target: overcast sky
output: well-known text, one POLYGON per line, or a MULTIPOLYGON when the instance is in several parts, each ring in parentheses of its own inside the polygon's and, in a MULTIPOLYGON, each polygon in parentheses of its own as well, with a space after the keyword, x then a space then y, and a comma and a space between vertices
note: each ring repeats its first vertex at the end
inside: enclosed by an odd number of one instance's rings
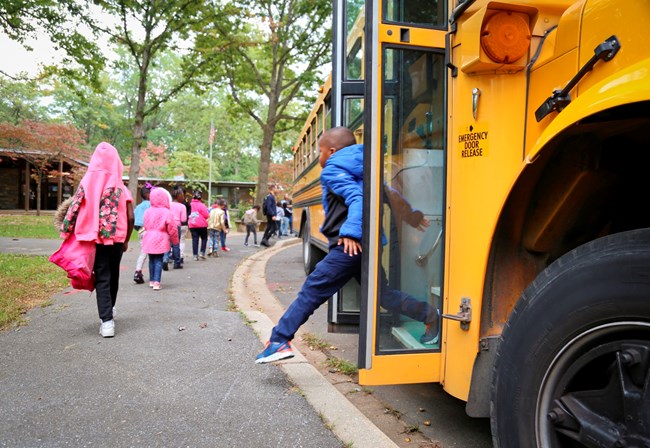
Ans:
POLYGON ((10 75, 14 76, 21 72, 27 72, 29 76, 37 75, 39 64, 51 64, 57 60, 57 56, 49 40, 46 36, 37 40, 30 40, 29 45, 33 47, 34 51, 30 52, 26 51, 20 44, 7 38, 4 34, 0 34, 0 55, 0 70, 10 75))

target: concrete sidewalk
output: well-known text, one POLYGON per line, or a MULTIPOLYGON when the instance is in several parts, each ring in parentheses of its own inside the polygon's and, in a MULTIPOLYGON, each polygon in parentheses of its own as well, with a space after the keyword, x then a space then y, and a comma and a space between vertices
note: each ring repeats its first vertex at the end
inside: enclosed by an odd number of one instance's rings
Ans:
MULTIPOLYGON (((68 289, 53 296, 51 306, 30 311, 27 325, 0 334, 0 446, 14 447, 69 446, 192 446, 228 447, 241 445, 287 447, 386 447, 395 445, 298 354, 289 366, 258 366, 252 362, 262 346, 256 334, 266 340, 272 324, 268 317, 252 308, 245 313, 253 328, 230 306, 230 287, 238 302, 254 303, 256 294, 267 289, 249 284, 239 290, 240 279, 254 280, 277 248, 266 250, 243 246, 243 235, 233 234, 227 237, 232 250, 217 259, 193 262, 187 254, 184 270, 163 272, 161 292, 131 282, 138 246, 134 243, 123 259, 116 319, 116 338, 104 339, 98 335, 99 323, 94 295, 68 289), (247 276, 242 269, 253 269, 247 276)), ((49 255, 58 247, 61 241, 0 239, 0 252, 49 255)))

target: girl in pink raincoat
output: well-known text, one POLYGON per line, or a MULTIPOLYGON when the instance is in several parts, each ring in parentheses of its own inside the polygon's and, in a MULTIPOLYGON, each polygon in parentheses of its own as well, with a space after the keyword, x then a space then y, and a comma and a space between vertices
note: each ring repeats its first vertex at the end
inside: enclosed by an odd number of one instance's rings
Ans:
MULTIPOLYGON (((73 258, 73 250, 92 251, 94 242, 95 255, 92 270, 95 278, 90 277, 90 282, 84 281, 84 289, 92 290, 94 285, 99 316, 102 322, 99 333, 104 337, 113 337, 115 333, 113 313, 118 291, 121 256, 128 248, 128 241, 133 230, 134 218, 131 195, 122 180, 123 165, 116 148, 103 141, 96 148, 92 156, 88 169, 81 182, 67 209, 60 229, 62 237, 67 238, 63 246, 70 242, 76 242, 71 247, 76 248, 58 258, 68 258, 65 267, 53 259, 60 251, 50 259, 69 271, 74 267, 73 258)), ((92 260, 91 254, 76 254, 75 259, 92 260)))
POLYGON ((142 250, 149 255, 149 264, 150 286, 155 290, 161 290, 160 282, 163 268, 163 258, 165 253, 169 251, 171 247, 170 242, 175 245, 179 245, 179 238, 178 229, 173 215, 170 209, 171 197, 168 191, 162 188, 153 188, 150 194, 151 207, 145 211, 144 218, 144 224, 145 232, 142 241, 142 250))

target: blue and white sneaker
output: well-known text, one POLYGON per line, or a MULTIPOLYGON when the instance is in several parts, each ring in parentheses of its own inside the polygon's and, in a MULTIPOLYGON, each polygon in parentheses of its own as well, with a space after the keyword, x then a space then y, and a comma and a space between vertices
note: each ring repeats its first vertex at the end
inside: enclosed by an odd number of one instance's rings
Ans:
POLYGON ((436 313, 431 317, 435 317, 430 321, 425 323, 425 332, 420 338, 420 343, 426 345, 432 345, 437 344, 439 340, 440 322, 440 311, 436 309, 436 313))
POLYGON ((289 341, 282 343, 272 342, 268 341, 265 346, 265 349, 261 353, 257 355, 255 363, 259 364, 264 363, 268 363, 278 361, 284 359, 290 358, 294 356, 293 350, 289 341))

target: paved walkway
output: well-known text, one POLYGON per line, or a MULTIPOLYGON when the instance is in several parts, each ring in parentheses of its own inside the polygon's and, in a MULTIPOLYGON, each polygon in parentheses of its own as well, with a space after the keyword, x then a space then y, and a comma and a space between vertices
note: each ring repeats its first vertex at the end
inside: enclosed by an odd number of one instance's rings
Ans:
MULTIPOLYGON (((0 335, 0 446, 15 447, 101 446, 122 447, 222 447, 243 446, 302 447, 340 447, 349 441, 337 439, 299 390, 279 368, 261 368, 253 363, 254 355, 260 351, 261 344, 250 327, 244 325, 241 314, 229 310, 230 279, 239 261, 256 250, 244 248, 237 235, 230 239, 238 249, 219 258, 196 262, 188 261, 184 270, 163 272, 163 290, 155 291, 131 281, 137 244, 124 255, 117 309, 115 338, 103 339, 98 334, 99 323, 94 295, 70 290, 54 295, 52 305, 29 312, 27 325, 0 335)), ((0 251, 10 251, 17 246, 22 253, 51 253, 57 242, 0 239, 0 251)))
MULTIPOLYGON (((0 335, 0 446, 204 446, 225 447, 246 444, 283 447, 391 447, 398 446, 490 448, 489 422, 466 417, 463 403, 449 396, 436 384, 374 387, 368 390, 324 370, 317 371, 312 365, 321 365, 320 353, 304 349, 310 363, 302 356, 271 365, 254 365, 253 360, 283 310, 291 303, 304 279, 299 239, 288 239, 267 250, 243 246, 243 234, 232 234, 227 238, 232 251, 216 259, 196 262, 188 261, 184 270, 163 272, 163 291, 155 292, 131 281, 137 244, 125 254, 116 317, 117 333, 114 339, 102 339, 97 333, 99 325, 94 295, 68 290, 53 297, 53 306, 29 312, 29 325, 0 335), (403 434, 406 426, 419 427, 421 434, 403 434), (232 312, 231 295, 243 313, 232 312), (422 442, 422 435, 438 442, 430 444, 422 442)), ((357 363, 357 335, 327 334, 325 305, 302 328, 336 347, 332 355, 357 363)), ((0 238, 0 251, 47 256, 59 247, 60 241, 0 238)))
MULTIPOLYGON (((34 309, 27 315, 28 325, 0 333, 0 446, 14 447, 91 446, 214 447, 249 446, 282 447, 386 447, 395 445, 342 396, 306 362, 293 363, 293 373, 288 375, 279 366, 255 366, 252 358, 263 348, 256 331, 263 340, 273 324, 262 313, 255 315, 253 328, 246 325, 242 315, 233 311, 229 300, 232 277, 242 259, 254 255, 244 263, 272 253, 243 245, 243 235, 228 236, 232 251, 218 258, 195 262, 186 256, 185 270, 163 272, 162 291, 155 291, 131 281, 138 245, 133 245, 123 258, 116 317, 116 338, 104 339, 98 335, 99 324, 94 295, 68 289, 53 296, 51 306, 34 309)), ((60 241, 0 239, 0 251, 6 252, 50 255, 58 246, 60 241)), ((235 296, 242 300, 246 294, 237 292, 235 296)))

